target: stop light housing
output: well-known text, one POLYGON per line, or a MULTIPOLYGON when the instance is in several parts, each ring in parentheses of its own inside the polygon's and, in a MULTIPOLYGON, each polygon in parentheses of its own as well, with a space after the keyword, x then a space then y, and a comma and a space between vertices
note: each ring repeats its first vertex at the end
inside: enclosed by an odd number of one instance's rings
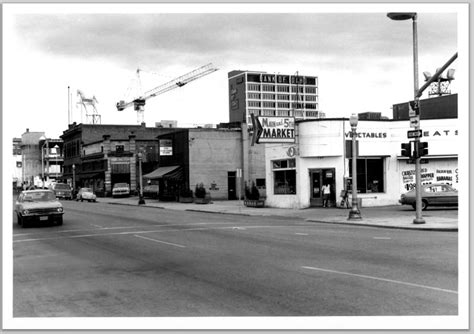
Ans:
POLYGON ((402 143, 401 146, 401 156, 407 157, 411 157, 411 143, 402 143))
POLYGON ((423 156, 428 155, 428 143, 426 142, 418 142, 417 149, 417 157, 421 157, 423 156))

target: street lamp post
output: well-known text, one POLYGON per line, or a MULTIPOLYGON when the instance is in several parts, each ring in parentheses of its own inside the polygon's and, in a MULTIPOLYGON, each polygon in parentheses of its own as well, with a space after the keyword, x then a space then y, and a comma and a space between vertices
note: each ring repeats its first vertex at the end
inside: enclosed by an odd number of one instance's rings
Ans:
MULTIPOLYGON (((413 25, 413 51, 414 85, 414 101, 415 109, 418 109, 418 113, 417 117, 420 118, 419 111, 419 99, 418 68, 418 51, 417 28, 417 13, 411 12, 409 13, 388 13, 387 15, 390 19, 398 21, 412 19, 413 25)), ((417 224, 424 224, 425 222, 422 216, 421 180, 421 173, 420 158, 418 154, 418 149, 420 140, 418 137, 414 139, 415 155, 415 196, 416 216, 412 223, 417 224)), ((415 124, 415 131, 420 129, 420 119, 415 124)))
POLYGON ((139 152, 138 154, 139 168, 139 200, 138 204, 141 205, 145 204, 145 201, 143 197, 143 192, 142 173, 142 152, 139 152))
POLYGON ((41 136, 40 139, 44 141, 43 145, 41 147, 41 168, 42 174, 41 172, 42 178, 42 187, 44 190, 45 184, 45 179, 44 181, 45 176, 44 169, 44 149, 48 142, 47 138, 45 136, 41 136))
POLYGON ((57 183, 58 175, 58 160, 59 150, 59 146, 57 144, 54 146, 55 152, 55 177, 57 183))
POLYGON ((362 218, 360 211, 358 207, 357 190, 357 155, 356 130, 358 122, 358 117, 356 114, 352 114, 350 118, 350 122, 352 133, 352 207, 349 213, 348 220, 361 220, 362 218))
POLYGON ((73 192, 74 192, 76 188, 75 187, 75 168, 76 168, 75 164, 72 165, 73 177, 73 192))

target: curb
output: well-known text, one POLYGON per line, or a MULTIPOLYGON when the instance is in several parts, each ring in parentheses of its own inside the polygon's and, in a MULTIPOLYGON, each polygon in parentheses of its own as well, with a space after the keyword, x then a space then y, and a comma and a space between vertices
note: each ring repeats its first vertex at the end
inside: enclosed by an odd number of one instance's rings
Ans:
MULTIPOLYGON (((445 227, 447 228, 439 227, 422 227, 400 226, 380 225, 368 223, 361 224, 359 223, 352 223, 341 221, 328 221, 316 220, 309 218, 300 218, 307 222, 321 223, 326 224, 334 224, 352 226, 369 227, 390 229, 409 230, 427 231, 444 232, 458 232, 458 227, 445 227)), ((195 212, 199 212, 211 214, 225 214, 229 215, 252 216, 266 216, 264 215, 255 215, 247 213, 228 212, 218 211, 205 210, 191 209, 185 209, 183 210, 177 210, 180 211, 195 212)), ((141 207, 145 207, 149 208, 175 210, 168 208, 156 206, 151 206, 135 204, 128 203, 106 202, 101 202, 104 203, 114 205, 121 205, 141 207)), ((276 215, 268 215, 267 217, 287 218, 286 216, 276 215)))
POLYGON ((420 227, 396 226, 385 225, 381 225, 366 223, 368 224, 363 224, 344 222, 337 222, 321 221, 310 219, 305 219, 305 221, 310 222, 329 224, 333 224, 353 226, 371 227, 380 228, 392 229, 411 230, 425 231, 446 232, 458 232, 458 227, 449 227, 445 228, 441 227, 428 227, 424 228, 420 227))

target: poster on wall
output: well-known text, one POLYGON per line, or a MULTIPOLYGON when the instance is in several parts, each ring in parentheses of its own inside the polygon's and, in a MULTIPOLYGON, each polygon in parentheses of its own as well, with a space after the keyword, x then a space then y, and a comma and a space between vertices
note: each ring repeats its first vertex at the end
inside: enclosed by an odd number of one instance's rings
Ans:
MULTIPOLYGON (((426 184, 441 183, 450 185, 457 189, 459 180, 458 177, 458 170, 457 166, 450 166, 446 164, 435 164, 431 165, 424 165, 421 169, 421 183, 426 184)), ((412 168, 401 171, 401 180, 403 191, 409 191, 415 188, 416 179, 415 178, 415 170, 414 165, 412 168)))

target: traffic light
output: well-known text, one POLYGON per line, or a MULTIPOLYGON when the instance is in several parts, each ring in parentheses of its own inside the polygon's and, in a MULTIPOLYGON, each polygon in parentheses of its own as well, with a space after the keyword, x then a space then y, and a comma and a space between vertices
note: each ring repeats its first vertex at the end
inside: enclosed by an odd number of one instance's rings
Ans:
POLYGON ((411 157, 411 143, 402 143, 401 146, 401 155, 407 157, 411 157))
POLYGON ((428 143, 426 142, 418 142, 417 151, 417 157, 421 157, 423 156, 428 155, 428 143))

